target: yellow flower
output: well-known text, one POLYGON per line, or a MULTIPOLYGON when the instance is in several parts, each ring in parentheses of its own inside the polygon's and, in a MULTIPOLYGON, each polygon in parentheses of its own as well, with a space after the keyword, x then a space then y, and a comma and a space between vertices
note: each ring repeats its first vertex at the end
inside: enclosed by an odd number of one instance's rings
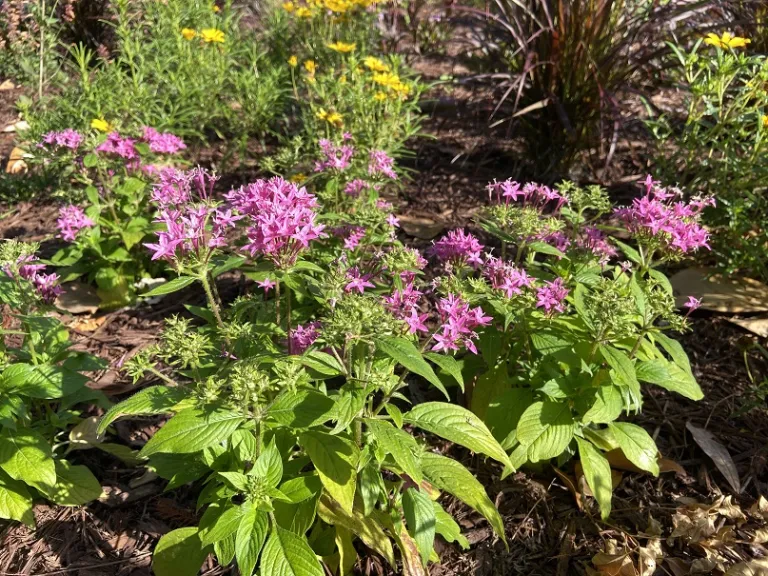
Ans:
POLYGON ((377 84, 387 87, 391 87, 400 83, 400 80, 398 75, 391 73, 387 72, 385 73, 375 73, 373 76, 373 81, 377 84))
POLYGON ((316 65, 314 61, 315 60, 308 60, 304 62, 304 67, 307 72, 313 77, 316 71, 316 65))
POLYGON ((294 12, 295 8, 295 7, 294 3, 289 1, 282 4, 283 9, 287 12, 290 13, 294 12))
POLYGON ((307 179, 307 175, 302 173, 298 173, 294 175, 290 178, 291 183, 300 184, 304 183, 307 179))
POLYGON ((107 132, 112 130, 113 126, 108 122, 103 119, 93 119, 91 122, 90 127, 102 132, 107 132))
POLYGON ((738 48, 744 48, 747 44, 752 43, 750 39, 740 37, 736 36, 732 36, 729 32, 724 32, 721 37, 714 33, 708 33, 704 41, 705 43, 719 48, 729 48, 733 49, 738 48))
POLYGON ((343 119, 342 115, 337 112, 328 112, 321 108, 315 114, 318 119, 323 120, 332 125, 338 128, 343 127, 343 119))
POLYGON ((384 101, 388 98, 387 97, 386 93, 379 91, 373 96, 375 100, 380 102, 384 101))
POLYGON ((363 61, 365 66, 370 70, 377 72, 389 72, 391 67, 379 59, 374 57, 368 56, 363 61))
POLYGON ((215 14, 216 13, 220 12, 220 8, 218 5, 214 4, 212 6, 212 10, 215 14))
POLYGON ((294 55, 290 56, 287 62, 292 68, 294 68, 298 65, 298 61, 297 56, 294 55))
POLYGON ((181 31, 181 34, 185 40, 191 40, 197 36, 197 32, 193 29, 187 28, 183 28, 181 31))
POLYGON ((296 10, 296 16, 300 18, 311 18, 313 14, 312 10, 309 8, 305 7, 301 7, 296 10))
POLYGON ((762 119, 762 121, 763 127, 768 128, 768 115, 763 115, 761 119, 762 119))
POLYGON ((225 39, 225 35, 223 31, 213 28, 208 28, 210 29, 205 29, 200 32, 201 37, 205 43, 224 43, 225 39))
POLYGON ((342 75, 339 79, 339 84, 343 85, 347 83, 347 77, 346 75, 342 75))
POLYGON ((353 6, 349 1, 345 0, 324 0, 323 4, 326 8, 332 12, 337 13, 344 13, 353 6))
POLYGON ((344 53, 348 53, 354 51, 356 47, 356 43, 348 43, 337 41, 338 42, 326 45, 331 49, 337 52, 344 53))

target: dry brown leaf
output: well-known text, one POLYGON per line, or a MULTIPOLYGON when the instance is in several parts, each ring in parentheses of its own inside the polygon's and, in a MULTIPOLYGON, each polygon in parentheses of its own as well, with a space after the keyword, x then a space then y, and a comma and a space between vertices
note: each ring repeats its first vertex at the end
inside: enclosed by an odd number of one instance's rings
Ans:
POLYGON ((428 576, 421 559, 416 543, 407 531, 403 525, 401 525, 400 532, 398 536, 400 543, 400 548, 403 565, 403 576, 428 576))
POLYGON ((659 564, 663 558, 663 553, 660 540, 650 539, 646 547, 642 547, 637 550, 638 556, 638 568, 639 576, 653 576, 659 564))
POLYGON ((75 318, 70 325, 71 328, 82 332, 91 332, 97 329, 106 321, 107 317, 105 314, 104 316, 94 317, 75 318))
POLYGON ((768 528, 759 528, 754 531, 754 533, 750 539, 751 544, 764 544, 768 542, 768 528))
POLYGON ((592 558, 592 562, 600 575, 605 576, 639 576, 631 557, 630 553, 625 551, 614 553, 601 552, 597 554, 592 558))
POLYGON ((762 558, 764 559, 757 559, 737 564, 728 569, 724 576, 768 576, 768 559, 762 558))
POLYGON ((648 526, 645 531, 645 534, 652 537, 657 537, 657 538, 662 536, 663 530, 661 523, 655 519, 649 514, 648 526))
POLYGON ((417 238, 428 240, 434 238, 445 229, 445 225, 429 218, 411 215, 398 215, 401 228, 408 234, 417 238))
POLYGON ((688 422, 685 426, 691 433, 695 441, 712 460, 736 493, 741 493, 741 487, 739 475, 733 460, 725 446, 717 440, 713 434, 688 422))
POLYGON ((691 268, 679 272, 669 279, 675 291, 677 306, 682 307, 690 295, 702 301, 701 308, 706 310, 730 313, 751 313, 768 311, 768 286, 756 280, 731 276, 726 278, 720 275, 712 275, 710 270, 699 268, 691 268))
POLYGON ((727 319, 731 323, 737 325, 761 337, 768 337, 768 317, 762 316, 757 317, 741 318, 736 317, 727 319))
POLYGON ((577 506, 579 510, 583 510, 582 493, 577 487, 575 482, 573 478, 567 474, 561 471, 556 467, 553 466, 553 469, 559 478, 561 479, 573 496, 577 506))
POLYGON ((768 521, 768 499, 767 499, 761 495, 755 503, 751 506, 749 510, 749 514, 755 517, 760 518, 765 521, 768 521))
POLYGON ((0 84, 0 91, 6 91, 15 89, 16 87, 12 81, 8 79, 7 79, 1 83, 0 84))
POLYGON ((26 151, 21 148, 16 147, 12 149, 6 168, 6 173, 13 174, 20 174, 28 172, 28 166, 24 159, 31 156, 26 151))
POLYGON ((74 282, 63 285, 63 292, 56 300, 56 306, 72 314, 88 314, 93 315, 98 309, 100 303, 100 299, 92 286, 83 283, 74 282))
POLYGON ((665 558, 664 561, 665 564, 673 576, 686 576, 690 574, 690 564, 681 559, 677 558, 665 558))

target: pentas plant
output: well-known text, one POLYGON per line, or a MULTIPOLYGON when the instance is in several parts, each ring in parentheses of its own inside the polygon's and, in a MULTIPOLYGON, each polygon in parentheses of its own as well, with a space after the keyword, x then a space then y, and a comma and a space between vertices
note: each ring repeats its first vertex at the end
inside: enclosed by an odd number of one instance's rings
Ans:
POLYGON ((33 501, 42 497, 60 505, 77 506, 99 497, 102 492, 99 482, 85 466, 71 464, 65 457, 72 447, 72 435, 67 435, 82 422, 80 404, 95 403, 107 407, 106 397, 86 387, 88 377, 83 372, 103 369, 104 363, 98 358, 72 350, 67 330, 59 321, 45 313, 59 292, 57 275, 44 273, 45 267, 35 255, 37 246, 8 240, 0 242, 0 302, 3 306, 2 328, 0 342, 0 518, 19 521, 34 527, 33 501))
MULTIPOLYGON (((649 177, 644 183, 644 194, 629 206, 612 211, 632 238, 633 246, 606 236, 597 222, 612 210, 605 192, 595 186, 584 189, 568 183, 554 189, 536 184, 521 184, 513 181, 495 182, 489 186, 492 204, 484 211, 479 224, 501 243, 500 250, 485 247, 471 234, 456 230, 436 242, 429 253, 449 274, 436 282, 436 291, 445 295, 438 305, 442 317, 452 314, 458 318, 444 329, 447 343, 433 335, 438 348, 459 354, 464 380, 473 384, 466 390, 468 403, 510 455, 512 468, 556 458, 561 463, 577 455, 604 518, 611 514, 611 463, 613 452, 621 453, 638 468, 658 475, 658 451, 652 438, 638 425, 618 421, 623 414, 633 414, 642 408, 641 383, 656 385, 695 400, 703 397, 681 345, 668 334, 687 329, 687 317, 677 315, 671 284, 657 266, 683 258, 708 247, 708 233, 699 222, 702 209, 714 202, 709 198, 684 199, 680 190, 663 187, 649 177)), ((688 308, 695 308, 700 302, 690 298, 688 308)))
POLYGON ((160 240, 147 246, 157 257, 167 259, 182 275, 153 293, 168 293, 196 281, 202 282, 209 306, 188 308, 203 324, 182 318, 169 319, 160 339, 124 365, 132 378, 161 380, 107 411, 99 425, 104 434, 118 417, 167 413, 172 417, 142 449, 140 457, 173 488, 195 481, 202 516, 198 526, 174 530, 160 540, 153 556, 157 576, 193 576, 211 551, 223 566, 235 562, 241 574, 281 575, 291 573, 313 576, 352 573, 360 545, 378 554, 397 571, 425 575, 428 562, 437 558, 433 545, 436 535, 468 547, 458 525, 439 503, 440 492, 451 493, 485 516, 502 540, 505 532, 500 516, 480 483, 459 462, 430 450, 430 445, 407 430, 418 427, 511 467, 512 461, 482 421, 466 408, 442 402, 428 402, 409 409, 404 391, 415 376, 425 380, 447 397, 446 381, 464 385, 461 363, 447 352, 474 350, 479 331, 493 319, 457 293, 441 298, 437 318, 431 322, 422 290, 415 285, 426 261, 418 251, 400 245, 388 230, 364 229, 354 242, 321 223, 320 202, 310 191, 279 178, 254 182, 226 194, 224 204, 213 201, 210 193, 168 193, 172 201, 161 207, 160 240), (253 280, 247 293, 225 306, 216 289, 215 277, 223 269, 237 269, 253 280))
POLYGON ((165 186, 176 170, 165 165, 168 156, 177 154, 186 148, 184 142, 173 134, 161 132, 146 126, 139 137, 135 138, 113 131, 101 136, 86 136, 70 129, 46 134, 38 145, 42 161, 50 168, 67 165, 70 178, 78 188, 70 193, 84 198, 88 205, 70 204, 61 207, 57 221, 58 236, 69 245, 52 257, 52 263, 62 267, 62 281, 67 282, 82 276, 95 283, 104 307, 114 307, 131 302, 135 296, 137 279, 152 272, 140 243, 152 233, 151 217, 148 212, 152 183, 159 180, 159 186, 165 186))

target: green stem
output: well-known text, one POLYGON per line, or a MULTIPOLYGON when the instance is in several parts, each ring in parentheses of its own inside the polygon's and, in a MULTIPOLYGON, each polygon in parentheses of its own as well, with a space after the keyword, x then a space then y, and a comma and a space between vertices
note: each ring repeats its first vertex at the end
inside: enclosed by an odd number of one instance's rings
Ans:
POLYGON ((212 311, 215 317, 220 330, 224 331, 224 324, 221 316, 219 307, 214 296, 210 283, 207 270, 205 270, 200 276, 199 278, 202 284, 212 311))
POLYGON ((148 367, 147 371, 164 381, 168 384, 175 387, 180 387, 180 384, 178 382, 162 373, 154 367, 148 367))

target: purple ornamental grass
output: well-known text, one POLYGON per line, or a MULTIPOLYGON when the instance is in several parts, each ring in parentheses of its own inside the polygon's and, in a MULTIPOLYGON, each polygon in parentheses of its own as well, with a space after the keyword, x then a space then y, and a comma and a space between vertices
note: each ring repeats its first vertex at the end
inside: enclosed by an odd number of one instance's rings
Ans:
POLYGON ((302 187, 278 177, 274 177, 268 180, 260 180, 232 191, 226 197, 234 209, 248 217, 251 225, 246 229, 247 244, 242 248, 253 256, 260 253, 271 260, 277 267, 285 269, 294 264, 300 252, 308 248, 310 242, 322 236, 325 226, 316 222, 318 204, 315 196, 302 187))
POLYGON ((679 189, 661 187, 650 175, 645 179, 646 194, 642 197, 633 200, 632 206, 615 210, 615 214, 623 221, 627 229, 631 232, 663 241, 668 249, 682 253, 693 252, 701 248, 709 248, 709 233, 699 222, 702 211, 708 206, 715 206, 715 200, 711 197, 691 199, 687 202, 675 199, 683 196, 679 189))
POLYGON ((59 216, 56 222, 61 238, 68 242, 74 242, 78 233, 83 229, 95 226, 95 221, 86 216, 82 208, 75 205, 69 205, 60 208, 59 212, 59 216))
POLYGON ((428 253, 434 256, 443 263, 447 263, 453 266, 460 267, 470 265, 476 269, 483 263, 481 254, 484 247, 473 235, 462 230, 452 230, 432 246, 428 253))

